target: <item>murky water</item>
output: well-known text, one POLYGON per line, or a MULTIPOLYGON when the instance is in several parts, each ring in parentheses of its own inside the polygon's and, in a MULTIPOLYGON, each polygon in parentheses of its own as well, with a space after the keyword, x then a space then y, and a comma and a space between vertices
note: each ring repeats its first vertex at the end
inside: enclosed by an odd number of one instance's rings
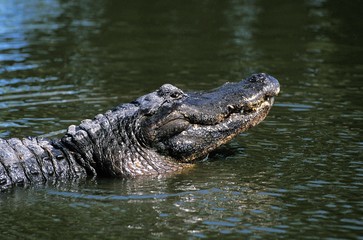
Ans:
POLYGON ((256 128, 239 136, 207 161, 199 164, 193 170, 174 176, 126 180, 99 179, 95 182, 65 183, 49 186, 34 186, 28 189, 18 188, 0 194, 0 239, 79 239, 168 238, 183 239, 214 238, 363 239, 363 143, 362 134, 363 48, 362 1, 331 1, 325 0, 287 1, 250 0, 242 1, 125 1, 0 0, 0 138, 41 135, 56 137, 68 126, 107 110, 123 102, 127 102, 168 82, 187 90, 211 89, 227 81, 236 81, 256 72, 267 72, 280 80, 282 92, 268 118, 256 128))

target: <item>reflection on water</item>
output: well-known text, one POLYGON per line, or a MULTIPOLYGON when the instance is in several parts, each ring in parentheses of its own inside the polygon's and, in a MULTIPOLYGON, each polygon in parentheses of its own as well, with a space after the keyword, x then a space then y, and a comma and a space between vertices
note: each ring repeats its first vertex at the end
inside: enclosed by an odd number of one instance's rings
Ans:
MULTIPOLYGON (((104 95, 100 95, 97 91, 98 86, 86 84, 78 87, 77 82, 83 78, 76 77, 79 71, 78 64, 82 59, 77 59, 78 51, 88 47, 89 42, 88 38, 97 33, 101 21, 95 22, 97 15, 102 13, 102 9, 98 9, 98 13, 93 13, 97 3, 92 6, 88 5, 86 0, 75 3, 61 3, 57 1, 0 1, 0 62, 0 93, 1 125, 0 137, 31 135, 43 134, 63 128, 70 123, 77 123, 74 111, 67 111, 67 116, 60 116, 58 109, 66 108, 75 109, 79 104, 97 107, 117 97, 104 95)), ((88 83, 94 80, 81 71, 80 73, 88 83)), ((82 112, 82 107, 78 112, 82 112)))
POLYGON ((48 186, 32 186, 26 189, 18 188, 0 194, 0 215, 3 220, 0 230, 5 239, 32 238, 52 238, 61 234, 65 238, 83 237, 89 239, 110 238, 193 238, 283 238, 292 239, 302 235, 307 238, 319 238, 360 239, 363 231, 363 161, 362 123, 363 115, 361 99, 363 72, 362 53, 363 29, 360 23, 362 3, 355 0, 342 3, 334 0, 280 1, 196 1, 192 3, 164 1, 146 1, 126 2, 109 0, 101 1, 36 1, 0 0, 0 137, 17 137, 30 135, 57 136, 68 126, 107 110, 122 102, 127 102, 168 82, 187 90, 211 89, 227 81, 235 81, 254 72, 267 72, 280 80, 282 91, 267 119, 257 127, 239 137, 191 171, 179 175, 150 179, 100 179, 93 181, 70 183, 55 183, 48 186))

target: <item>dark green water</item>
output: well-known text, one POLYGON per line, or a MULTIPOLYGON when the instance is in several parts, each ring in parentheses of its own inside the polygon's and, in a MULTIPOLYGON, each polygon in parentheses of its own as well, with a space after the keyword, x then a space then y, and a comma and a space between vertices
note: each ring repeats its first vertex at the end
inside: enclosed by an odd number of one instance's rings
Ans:
POLYGON ((171 83, 186 90, 212 89, 227 81, 237 81, 256 72, 267 72, 280 80, 282 90, 268 118, 257 127, 237 137, 218 154, 187 173, 167 177, 125 180, 111 180, 99 179, 95 182, 75 183, 60 183, 55 186, 35 186, 27 189, 19 188, 0 194, 0 239, 171 239, 227 238, 234 239, 277 239, 363 239, 363 104, 362 100, 363 82, 363 1, 331 1, 325 0, 287 1, 252 0, 242 1, 80 1, 51 0, 45 1, 0 0, 0 137, 4 138, 37 135, 55 136, 68 126, 154 90, 164 83, 171 83))

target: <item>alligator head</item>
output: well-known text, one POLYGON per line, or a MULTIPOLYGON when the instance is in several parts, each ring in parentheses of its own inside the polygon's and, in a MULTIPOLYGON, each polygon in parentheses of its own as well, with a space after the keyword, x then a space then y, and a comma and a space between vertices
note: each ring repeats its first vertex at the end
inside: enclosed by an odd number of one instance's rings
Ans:
POLYGON ((185 93, 175 86, 168 84, 164 85, 157 91, 149 94, 137 99, 135 103, 140 106, 140 116, 138 122, 139 129, 137 136, 143 144, 149 148, 154 149, 161 155, 170 157, 179 162, 192 162, 197 159, 203 158, 214 149, 230 140, 239 133, 248 129, 258 124, 266 117, 274 102, 274 98, 279 92, 279 84, 276 79, 266 74, 254 74, 251 77, 240 82, 232 83, 227 83, 213 91, 200 93, 185 93))

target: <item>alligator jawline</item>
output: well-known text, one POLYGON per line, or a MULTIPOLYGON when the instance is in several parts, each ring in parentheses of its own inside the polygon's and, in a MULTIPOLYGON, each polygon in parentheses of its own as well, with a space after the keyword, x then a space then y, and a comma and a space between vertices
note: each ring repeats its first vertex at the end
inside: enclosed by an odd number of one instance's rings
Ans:
POLYGON ((271 106, 274 100, 274 97, 264 97, 252 104, 245 105, 241 107, 235 107, 230 105, 226 107, 230 108, 229 109, 229 113, 225 116, 219 121, 217 121, 213 124, 198 124, 196 125, 205 126, 210 126, 217 125, 224 122, 228 121, 230 118, 235 117, 243 117, 248 118, 248 116, 252 116, 254 113, 259 112, 259 111, 267 106, 271 106))

